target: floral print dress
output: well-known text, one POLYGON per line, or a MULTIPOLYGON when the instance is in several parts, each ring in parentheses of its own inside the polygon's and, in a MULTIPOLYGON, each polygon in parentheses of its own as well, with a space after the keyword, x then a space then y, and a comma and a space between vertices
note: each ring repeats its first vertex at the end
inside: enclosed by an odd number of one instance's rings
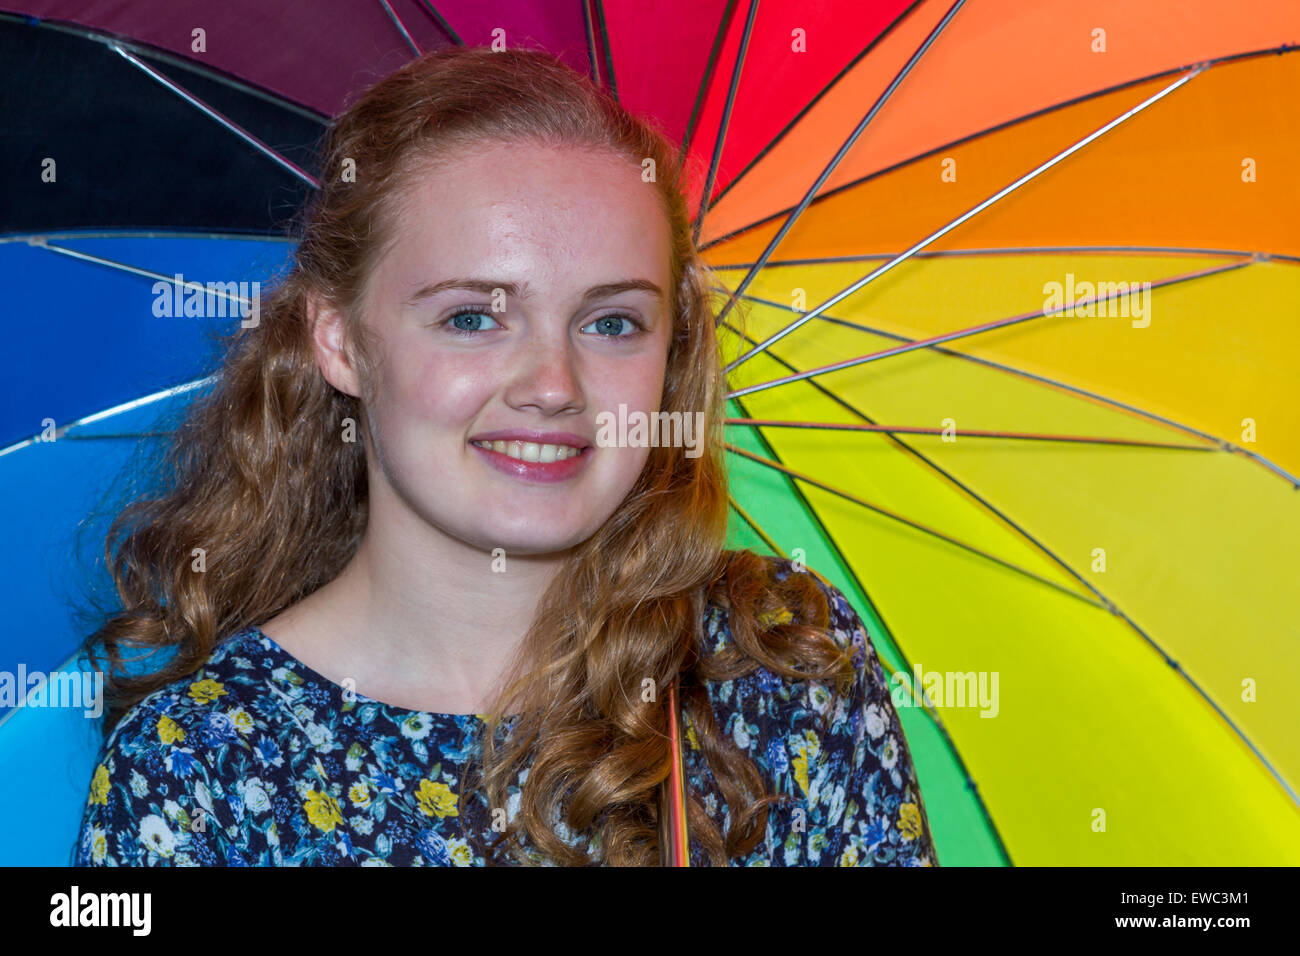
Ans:
MULTIPOLYGON (((73 866, 338 866, 472 866, 485 862, 459 825, 471 799, 457 789, 486 722, 480 715, 429 713, 391 706, 334 683, 300 661, 254 626, 221 641, 198 672, 149 694, 125 715, 101 747, 72 860, 73 866)), ((832 636, 843 647, 853 647, 858 679, 852 699, 835 701, 825 685, 785 679, 762 668, 744 678, 707 685, 717 725, 754 761, 771 791, 794 799, 769 808, 766 839, 731 866, 938 866, 917 778, 881 665, 858 616, 837 588, 818 581, 830 600, 832 636), (820 729, 829 710, 829 732, 820 729)), ((683 760, 689 785, 724 833, 730 816, 688 720, 683 760)), ((706 648, 719 649, 730 639, 725 609, 709 605, 705 622, 706 648)), ((787 561, 768 559, 778 579, 794 572, 787 561)), ((519 786, 510 786, 507 819, 518 810, 519 786)), ((576 847, 582 839, 557 822, 559 836, 576 847)), ((707 865, 707 858, 693 842, 692 865, 707 865)), ((478 832, 481 841, 498 836, 486 824, 478 832)), ((587 850, 599 850, 598 833, 584 842, 587 850)))

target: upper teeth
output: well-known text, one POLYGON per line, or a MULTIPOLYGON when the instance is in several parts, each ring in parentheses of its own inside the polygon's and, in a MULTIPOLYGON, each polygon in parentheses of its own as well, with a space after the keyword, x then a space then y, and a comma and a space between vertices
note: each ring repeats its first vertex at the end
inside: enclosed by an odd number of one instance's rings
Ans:
POLYGON ((546 463, 564 460, 580 454, 580 450, 572 446, 516 441, 474 441, 473 444, 525 461, 546 463))

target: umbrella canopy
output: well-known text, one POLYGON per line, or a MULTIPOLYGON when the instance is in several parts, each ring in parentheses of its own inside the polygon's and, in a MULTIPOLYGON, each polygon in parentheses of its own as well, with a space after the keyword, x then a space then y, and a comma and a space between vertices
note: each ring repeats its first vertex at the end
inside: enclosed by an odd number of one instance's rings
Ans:
MULTIPOLYGON (((1246 18, 1224 0, 981 2, 426 3, 422 0, 266 5, 66 3, 19 3, 0 21, 8 181, 24 183, 0 221, 15 361, 0 419, 0 466, 15 614, 0 649, 0 668, 67 669, 80 634, 65 613, 65 557, 81 517, 151 445, 129 437, 158 430, 200 388, 213 360, 202 324, 154 315, 155 281, 272 278, 293 250, 277 236, 314 183, 313 147, 325 124, 359 90, 417 53, 457 43, 546 46, 678 138, 689 161, 701 243, 720 280, 720 326, 732 371, 733 545, 803 557, 855 603, 891 676, 943 864, 1300 863, 1300 747, 1289 681, 1300 678, 1300 652, 1287 613, 1299 552, 1296 287, 1300 283, 1296 128, 1283 124, 1299 87, 1300 8, 1283 0, 1261 0, 1246 18)), ((0 796, 6 862, 66 863, 97 743, 79 712, 16 706, 0 713, 0 773, 52 794, 36 824, 22 795, 0 796)))

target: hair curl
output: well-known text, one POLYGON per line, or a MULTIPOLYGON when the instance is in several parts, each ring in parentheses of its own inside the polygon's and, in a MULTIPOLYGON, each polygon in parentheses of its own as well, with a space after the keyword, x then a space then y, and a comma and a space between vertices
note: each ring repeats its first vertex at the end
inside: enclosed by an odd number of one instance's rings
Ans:
POLYGON ((647 704, 639 692, 646 676, 662 688, 680 674, 680 701, 732 816, 724 836, 696 795, 688 793, 688 825, 713 866, 749 853, 765 833, 770 796, 755 765, 715 726, 705 682, 741 678, 759 667, 796 679, 833 678, 836 693, 848 692, 852 663, 827 635, 828 607, 811 573, 776 580, 760 554, 725 549, 729 497, 721 443, 726 384, 714 326, 711 275, 693 241, 681 160, 667 136, 547 52, 459 47, 415 59, 371 87, 332 124, 324 144, 321 187, 299 212, 293 267, 269 293, 258 325, 231 333, 212 390, 191 403, 167 450, 158 487, 122 508, 108 532, 104 551, 120 605, 82 645, 98 667, 101 652, 108 662, 104 736, 145 696, 200 669, 222 637, 272 618, 338 576, 360 543, 367 521, 366 445, 339 440, 344 418, 362 423, 374 380, 371 341, 358 313, 366 278, 391 237, 398 187, 414 167, 480 143, 527 142, 607 151, 639 166, 650 157, 672 235, 673 323, 661 410, 706 413, 703 453, 694 459, 671 447, 653 447, 635 486, 608 521, 568 555, 542 599, 483 735, 479 785, 489 807, 505 807, 507 786, 528 766, 517 815, 486 853, 490 864, 504 842, 520 863, 655 865, 659 862, 658 786, 670 771, 666 694, 647 704), (311 346, 307 304, 309 293, 341 308, 365 387, 362 399, 339 392, 324 379, 311 346), (727 610, 731 640, 720 652, 703 646, 703 619, 709 602, 727 610), (175 649, 168 664, 144 674, 125 671, 123 649, 175 649), (560 836, 557 821, 569 832, 594 835, 595 857, 560 836), (207 572, 191 570, 195 547, 209 554, 207 572), (497 739, 503 713, 515 721, 504 742, 497 739), (355 163, 355 181, 340 175, 346 159, 355 163), (785 624, 773 612, 792 610, 785 624))

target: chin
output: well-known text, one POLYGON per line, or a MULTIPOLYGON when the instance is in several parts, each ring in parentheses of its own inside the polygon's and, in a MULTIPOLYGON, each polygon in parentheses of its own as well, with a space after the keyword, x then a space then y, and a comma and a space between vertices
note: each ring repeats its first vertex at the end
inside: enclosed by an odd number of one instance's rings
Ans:
POLYGON ((589 538, 594 531, 575 531, 565 534, 558 534, 555 528, 526 530, 502 528, 495 534, 491 528, 485 530, 481 524, 474 531, 472 538, 467 539, 475 542, 490 555, 495 548, 503 549, 505 557, 555 554, 569 550, 589 538))

